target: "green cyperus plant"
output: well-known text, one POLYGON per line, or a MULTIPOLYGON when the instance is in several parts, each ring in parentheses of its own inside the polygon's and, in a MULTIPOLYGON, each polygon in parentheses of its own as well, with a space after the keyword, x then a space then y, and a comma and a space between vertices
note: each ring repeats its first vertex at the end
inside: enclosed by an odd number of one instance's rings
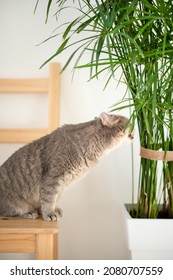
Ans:
MULTIPOLYGON (((72 1, 60 0, 54 2, 56 11, 54 11, 54 15, 64 14, 68 8, 73 14, 73 8, 77 9, 77 17, 61 26, 63 30, 62 38, 64 43, 59 44, 57 50, 45 63, 72 47, 73 51, 64 66, 63 70, 68 66, 70 62, 76 58, 74 62, 74 67, 90 68, 90 72, 91 78, 95 78, 105 71, 108 71, 109 75, 107 83, 113 78, 117 69, 121 68, 124 80, 130 93, 114 106, 112 110, 117 110, 131 107, 131 117, 132 128, 137 121, 139 131, 140 143, 143 149, 140 166, 139 182, 137 204, 137 208, 132 210, 132 215, 137 217, 158 218, 160 209, 163 215, 173 218, 173 159, 172 157, 167 160, 168 151, 173 151, 173 37, 173 0, 144 0, 140 1, 134 0, 115 0, 72 1), (162 151, 164 154, 160 165, 158 159, 151 156, 146 159, 146 150, 150 155, 154 154, 153 151, 162 151), (85 56, 85 52, 90 59, 86 63, 81 65, 81 58, 85 56), (83 37, 79 37, 78 34, 83 34, 83 37), (161 168, 161 173, 157 170, 161 168)), ((50 16, 53 0, 48 0, 47 6, 46 19, 50 16)), ((58 27, 50 38, 58 36, 59 31, 58 27)))

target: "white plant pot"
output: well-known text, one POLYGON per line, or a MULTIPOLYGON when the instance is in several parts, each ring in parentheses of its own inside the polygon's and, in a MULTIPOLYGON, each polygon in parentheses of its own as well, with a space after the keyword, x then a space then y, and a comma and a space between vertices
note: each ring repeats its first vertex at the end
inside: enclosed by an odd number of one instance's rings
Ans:
POLYGON ((130 256, 130 259, 139 260, 143 259, 150 260, 154 259, 157 260, 173 260, 173 219, 152 219, 136 218, 132 218, 127 210, 126 204, 123 209, 125 219, 126 239, 127 244, 130 256))

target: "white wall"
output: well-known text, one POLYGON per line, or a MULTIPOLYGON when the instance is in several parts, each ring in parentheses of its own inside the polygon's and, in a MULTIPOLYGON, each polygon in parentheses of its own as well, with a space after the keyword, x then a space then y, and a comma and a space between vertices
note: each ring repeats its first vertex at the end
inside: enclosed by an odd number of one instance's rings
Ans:
MULTIPOLYGON (((83 179, 67 190, 61 202, 65 215, 60 221, 59 246, 59 255, 60 259, 125 259, 129 257, 124 244, 123 227, 123 221, 118 207, 118 203, 131 202, 131 145, 127 144, 112 152, 106 157, 83 179)), ((55 52, 61 38, 59 37, 39 46, 37 46, 41 41, 47 38, 56 27, 56 23, 55 19, 49 19, 48 24, 44 24, 45 18, 45 5, 47 1, 40 1, 38 9, 35 15, 33 13, 36 0, 0 0, 0 77, 46 77, 48 74, 48 65, 39 70, 40 65, 51 55, 55 52)), ((86 70, 77 71, 72 82, 72 65, 61 76, 61 91, 60 118, 61 124, 68 123, 77 123, 89 120, 97 116, 103 111, 108 111, 110 106, 116 102, 118 98, 124 94, 125 87, 121 85, 116 90, 116 81, 112 81, 108 88, 103 93, 103 88, 106 78, 96 81, 87 82, 89 76, 86 70)), ((7 97, 0 95, 0 127, 46 126, 47 108, 46 97, 42 96, 21 97, 21 95, 10 95, 7 97), (29 106, 33 109, 28 110, 29 106)), ((0 164, 20 145, 10 145, 0 144, 0 164)), ((54 59, 64 65, 67 58, 67 52, 54 59)), ((136 136, 135 143, 135 162, 138 161, 138 141, 136 136)), ((68 20, 72 13, 66 12, 65 17, 68 20)), ((128 115, 127 111, 120 114, 128 115)), ((118 79, 121 73, 117 73, 118 79)))

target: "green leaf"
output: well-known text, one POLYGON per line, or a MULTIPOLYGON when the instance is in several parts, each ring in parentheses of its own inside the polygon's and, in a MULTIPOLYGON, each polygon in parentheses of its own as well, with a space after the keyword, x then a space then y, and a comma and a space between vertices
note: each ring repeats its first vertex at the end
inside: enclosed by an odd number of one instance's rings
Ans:
POLYGON ((46 24, 49 16, 49 13, 52 2, 52 0, 48 0, 47 8, 46 15, 46 22, 45 20, 46 24))
POLYGON ((39 1, 40 0, 37 0, 36 5, 35 3, 34 14, 36 13, 36 12, 39 1))
POLYGON ((65 40, 67 37, 73 26, 78 22, 78 18, 77 18, 69 24, 66 29, 64 33, 63 34, 63 39, 65 40))
POLYGON ((56 53, 57 55, 61 53, 65 48, 66 47, 68 42, 70 38, 69 36, 68 38, 66 38, 62 44, 61 44, 56 53))
POLYGON ((43 63, 40 67, 40 69, 53 59, 55 57, 61 53, 65 48, 70 38, 67 38, 61 45, 56 52, 43 63))
POLYGON ((102 51, 103 46, 105 38, 101 36, 98 40, 97 44, 96 57, 96 64, 99 64, 99 61, 100 55, 102 51))
POLYGON ((94 21, 95 17, 96 16, 94 16, 90 18, 84 22, 77 28, 76 33, 80 33, 81 32, 88 26, 89 26, 92 21, 94 21))
POLYGON ((147 28, 149 26, 153 23, 154 19, 152 19, 146 23, 139 31, 134 38, 135 41, 147 28))

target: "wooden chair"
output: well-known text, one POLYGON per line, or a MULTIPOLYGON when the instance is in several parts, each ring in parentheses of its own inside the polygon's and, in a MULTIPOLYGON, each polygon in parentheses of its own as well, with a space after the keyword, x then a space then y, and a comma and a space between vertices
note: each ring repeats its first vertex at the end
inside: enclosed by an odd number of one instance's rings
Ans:
MULTIPOLYGON (((57 259, 58 257, 57 248, 58 244, 58 227, 57 222, 47 222, 40 218, 35 220, 26 219, 14 217, 0 217, 0 253, 36 253, 36 259, 57 259)), ((60 63, 50 63, 50 71, 49 78, 27 79, 0 79, 0 93, 32 93, 30 94, 39 93, 48 93, 48 108, 49 106, 48 124, 48 128, 14 129, 0 129, 0 143, 28 143, 49 133, 59 126, 59 109, 60 87, 60 63)))
POLYGON ((58 255, 57 250, 58 252, 58 229, 57 222, 47 222, 40 218, 33 220, 14 217, 4 217, 0 216, 0 253, 36 253, 36 259, 41 260, 53 260, 58 259, 58 255))
POLYGON ((22 79, 0 79, 0 93, 22 93, 20 94, 27 93, 32 94, 47 93, 49 102, 48 107, 49 107, 48 124, 48 128, 42 128, 20 129, 0 129, 0 143, 28 143, 36 139, 41 137, 57 128, 59 125, 59 109, 60 87, 60 63, 50 63, 50 71, 49 78, 22 79))

